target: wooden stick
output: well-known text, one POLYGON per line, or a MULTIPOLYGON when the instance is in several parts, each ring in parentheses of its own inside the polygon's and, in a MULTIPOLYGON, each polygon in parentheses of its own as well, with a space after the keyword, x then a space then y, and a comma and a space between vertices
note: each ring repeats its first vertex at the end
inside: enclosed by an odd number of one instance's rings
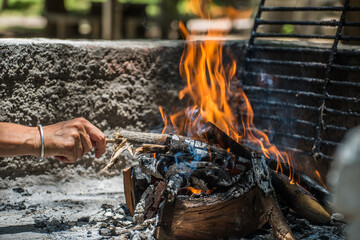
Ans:
POLYGON ((124 129, 120 129, 116 134, 116 138, 124 138, 131 142, 142 143, 152 143, 150 144, 159 143, 164 143, 169 135, 168 134, 148 133, 139 132, 129 131, 124 129))

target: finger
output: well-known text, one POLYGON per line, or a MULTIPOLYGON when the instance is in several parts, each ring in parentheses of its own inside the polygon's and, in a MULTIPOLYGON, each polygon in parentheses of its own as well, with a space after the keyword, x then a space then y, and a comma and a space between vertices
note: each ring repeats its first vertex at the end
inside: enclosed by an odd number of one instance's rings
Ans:
POLYGON ((93 146, 92 147, 92 143, 88 134, 85 132, 84 134, 80 134, 82 147, 83 149, 82 155, 83 155, 87 153, 91 150, 93 146))
POLYGON ((89 152, 92 148, 93 147, 89 136, 88 133, 87 133, 83 123, 81 123, 78 127, 77 125, 78 132, 80 136, 80 140, 82 148, 82 152, 80 157, 81 157, 85 154, 89 152))
POLYGON ((96 158, 98 158, 105 152, 106 146, 106 142, 104 133, 92 124, 86 120, 84 118, 84 125, 85 129, 91 140, 95 149, 95 154, 96 158))
POLYGON ((69 160, 73 160, 74 163, 76 160, 81 158, 83 154, 83 147, 81 142, 81 138, 78 134, 74 140, 75 141, 74 158, 69 160))

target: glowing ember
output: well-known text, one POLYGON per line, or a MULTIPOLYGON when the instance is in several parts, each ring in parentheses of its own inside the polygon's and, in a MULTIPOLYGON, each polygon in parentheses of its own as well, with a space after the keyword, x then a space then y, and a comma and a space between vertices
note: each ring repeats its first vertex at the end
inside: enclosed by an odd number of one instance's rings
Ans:
POLYGON ((203 194, 210 194, 211 192, 211 190, 206 190, 206 191, 204 190, 196 189, 192 187, 188 187, 188 188, 192 193, 196 195, 203 194))
MULTIPOLYGON (((180 74, 187 83, 187 85, 179 94, 180 100, 187 96, 190 100, 188 107, 168 117, 166 117, 161 107, 160 109, 165 125, 163 132, 174 132, 180 134, 186 134, 191 137, 196 137, 205 122, 211 122, 237 142, 246 142, 262 151, 266 157, 272 157, 277 159, 278 163, 277 170, 283 171, 279 162, 288 164, 290 170, 291 160, 286 152, 280 152, 277 147, 271 144, 267 135, 263 132, 257 129, 253 124, 254 114, 250 103, 242 89, 238 89, 232 92, 230 88, 230 82, 235 79, 236 67, 236 62, 234 59, 227 65, 223 65, 223 41, 218 39, 228 34, 217 30, 209 29, 207 33, 203 35, 204 41, 193 41, 194 37, 193 33, 188 31, 182 22, 180 22, 180 28, 183 35, 187 40, 180 64, 179 68, 180 74), (240 106, 241 124, 238 120, 228 102, 230 97, 237 101, 231 100, 240 106)), ((189 6, 194 14, 205 19, 210 19, 212 2, 209 0, 189 0, 189 6)), ((234 9, 230 9, 229 15, 234 16, 234 9)), ((291 171, 288 179, 292 179, 291 171)))

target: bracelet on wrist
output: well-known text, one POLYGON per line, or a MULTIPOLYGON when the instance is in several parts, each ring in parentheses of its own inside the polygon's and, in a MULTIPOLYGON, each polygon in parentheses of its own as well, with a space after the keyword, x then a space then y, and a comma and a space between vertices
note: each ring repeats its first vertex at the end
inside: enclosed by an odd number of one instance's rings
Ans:
POLYGON ((37 124, 39 125, 37 126, 39 130, 40 134, 41 144, 41 151, 40 158, 38 159, 43 160, 44 158, 44 148, 45 150, 44 141, 44 135, 43 126, 41 124, 37 124))

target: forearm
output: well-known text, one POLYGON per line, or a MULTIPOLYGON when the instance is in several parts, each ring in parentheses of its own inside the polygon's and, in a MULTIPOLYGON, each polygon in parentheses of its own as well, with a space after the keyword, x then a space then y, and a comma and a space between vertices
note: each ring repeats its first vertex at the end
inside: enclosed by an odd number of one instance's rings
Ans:
POLYGON ((10 123, 0 123, 0 157, 13 156, 19 156, 30 155, 39 157, 40 153, 40 135, 39 131, 37 127, 28 127, 16 124, 10 123))

